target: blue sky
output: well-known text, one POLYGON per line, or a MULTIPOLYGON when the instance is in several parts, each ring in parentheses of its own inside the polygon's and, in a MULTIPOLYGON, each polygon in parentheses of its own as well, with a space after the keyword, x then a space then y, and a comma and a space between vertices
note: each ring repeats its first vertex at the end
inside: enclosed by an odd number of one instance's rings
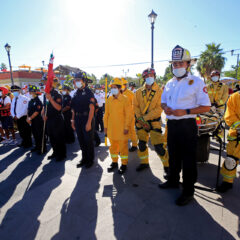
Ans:
MULTIPOLYGON (((155 25, 154 47, 154 61, 170 59, 172 48, 178 44, 190 50, 192 56, 199 55, 205 48, 205 43, 221 43, 224 50, 240 49, 239 18, 240 0, 203 0, 199 1, 189 0, 101 0, 46 0, 36 1, 24 0, 20 1, 14 0, 6 1, 0 0, 0 19, 1 23, 0 40, 0 62, 8 63, 7 57, 4 46, 7 41, 12 47, 11 53, 13 69, 22 64, 31 65, 33 69, 41 66, 42 59, 48 63, 50 52, 54 50, 55 60, 54 66, 61 64, 66 64, 80 68, 99 77, 107 72, 114 76, 120 76, 129 69, 128 75, 133 77, 151 64, 105 68, 88 68, 92 66, 102 66, 114 64, 142 62, 151 61, 151 33, 150 24, 147 16, 153 9, 158 15, 155 25)), ((158 75, 163 75, 168 62, 154 63, 158 75)), ((225 55, 227 59, 225 70, 229 70, 232 64, 236 64, 236 58, 229 53, 225 55)))

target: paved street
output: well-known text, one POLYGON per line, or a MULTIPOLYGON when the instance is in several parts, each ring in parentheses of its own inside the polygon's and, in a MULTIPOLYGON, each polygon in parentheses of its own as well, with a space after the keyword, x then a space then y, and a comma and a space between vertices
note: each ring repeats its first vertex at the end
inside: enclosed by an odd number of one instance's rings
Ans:
MULTIPOLYGON (((150 152, 150 161, 151 169, 141 173, 136 173, 135 168, 139 163, 136 153, 130 153, 128 172, 123 176, 106 172, 111 162, 107 147, 102 143, 96 150, 95 165, 90 170, 76 168, 77 162, 81 159, 78 143, 68 146, 68 156, 66 162, 47 161, 47 155, 51 154, 51 150, 43 158, 19 148, 7 147, 0 147, 0 240, 7 240, 49 239, 56 240, 103 239, 159 239, 183 240, 204 239, 219 240, 240 239, 240 225, 239 221, 240 211, 240 193, 239 170, 234 189, 223 195, 196 189, 195 200, 186 207, 177 207, 174 203, 175 198, 179 195, 180 190, 160 190, 157 185, 163 181, 163 168, 161 163, 153 149, 150 152)), ((217 152, 212 150, 209 163, 199 165, 199 186, 215 187, 218 159, 217 152)), ((217 144, 213 142, 211 146, 216 148, 217 144)))

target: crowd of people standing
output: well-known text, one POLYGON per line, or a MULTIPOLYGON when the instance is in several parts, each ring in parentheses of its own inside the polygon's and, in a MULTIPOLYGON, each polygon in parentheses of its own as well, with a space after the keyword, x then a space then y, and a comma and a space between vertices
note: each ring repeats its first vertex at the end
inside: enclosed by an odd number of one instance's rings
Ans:
POLYGON ((149 153, 148 148, 149 138, 164 168, 164 178, 168 181, 158 186, 162 189, 179 188, 181 169, 183 176, 182 193, 176 201, 176 204, 181 206, 186 204, 192 200, 194 195, 194 185, 197 180, 197 168, 196 157, 198 129, 196 121, 197 115, 206 112, 220 110, 224 113, 226 102, 227 107, 224 119, 226 123, 230 128, 228 137, 227 156, 222 167, 223 182, 217 189, 221 192, 225 192, 232 188, 237 166, 240 158, 240 111, 240 92, 238 91, 229 97, 227 85, 220 83, 220 71, 213 71, 211 75, 211 82, 207 87, 203 80, 190 74, 190 69, 193 62, 189 51, 177 45, 172 51, 171 67, 174 77, 168 81, 163 90, 156 82, 156 72, 152 67, 143 71, 142 76, 145 85, 136 90, 132 84, 128 90, 128 81, 123 78, 114 78, 108 87, 110 88, 110 93, 107 99, 101 87, 97 85, 94 92, 87 86, 91 81, 85 72, 76 73, 73 80, 74 90, 69 84, 64 84, 60 92, 58 89, 59 81, 56 77, 52 84, 50 93, 43 93, 39 87, 32 85, 28 87, 28 92, 23 93, 19 86, 13 85, 10 90, 0 87, 0 103, 1 123, 0 130, 2 146, 9 145, 16 145, 26 149, 33 146, 32 135, 35 144, 31 151, 41 155, 47 152, 46 144, 49 139, 53 152, 48 158, 61 161, 67 158, 67 149, 66 144, 74 144, 76 135, 82 154, 82 158, 77 165, 78 168, 83 167, 90 168, 94 164, 95 154, 94 148, 102 143, 97 133, 104 132, 110 143, 109 151, 112 161, 107 171, 113 173, 116 169, 120 175, 127 171, 128 153, 137 151, 140 163, 135 170, 139 172, 149 169, 149 153), (167 115, 167 121, 164 132, 161 117, 163 112, 167 115), (21 143, 18 143, 15 136, 14 122, 21 138, 21 143), (121 167, 117 166, 119 158, 121 159, 121 167), (8 96, 11 91, 12 97, 8 96), (131 143, 129 148, 129 139, 131 143))

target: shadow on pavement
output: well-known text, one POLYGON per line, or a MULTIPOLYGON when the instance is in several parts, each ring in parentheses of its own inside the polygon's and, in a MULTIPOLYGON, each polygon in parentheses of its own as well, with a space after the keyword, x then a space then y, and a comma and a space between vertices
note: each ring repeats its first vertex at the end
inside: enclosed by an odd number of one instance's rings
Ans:
MULTIPOLYGON (((61 184, 61 177, 63 176, 65 168, 65 162, 59 162, 51 161, 45 165, 41 173, 35 180, 29 189, 27 189, 22 199, 13 205, 13 207, 8 210, 4 218, 0 227, 0 239, 35 239, 37 233, 40 225, 40 221, 38 219, 43 209, 45 204, 49 197, 52 191, 56 188, 61 184)), ((20 175, 23 167, 18 169, 20 175)), ((38 164, 42 162, 39 160, 38 164)), ((31 161, 35 161, 32 158, 31 161)))
POLYGON ((95 164, 92 168, 88 169, 82 168, 78 179, 74 189, 70 197, 66 199, 62 207, 61 214, 61 219, 60 223, 59 232, 52 237, 52 240, 79 239, 89 239, 93 240, 96 239, 95 233, 98 211, 96 195, 100 186, 99 182, 100 182, 102 175, 103 170, 99 164, 95 164))
POLYGON ((24 155, 27 151, 23 150, 25 149, 19 148, 15 148, 10 154, 1 160, 0 161, 0 173, 4 172, 3 171, 7 169, 7 167, 17 160, 18 158, 24 155))
MULTIPOLYGON (((11 197, 15 190, 18 184, 28 176, 35 173, 35 172, 41 164, 42 162, 42 158, 35 159, 35 158, 30 156, 30 154, 26 154, 26 155, 25 159, 20 162, 9 176, 4 181, 0 182, 0 193, 1 191, 0 200, 0 207, 4 206, 11 197)), ((11 162, 10 157, 14 159, 15 160, 23 154, 23 150, 19 150, 18 154, 15 159, 12 155, 7 159, 11 162)))

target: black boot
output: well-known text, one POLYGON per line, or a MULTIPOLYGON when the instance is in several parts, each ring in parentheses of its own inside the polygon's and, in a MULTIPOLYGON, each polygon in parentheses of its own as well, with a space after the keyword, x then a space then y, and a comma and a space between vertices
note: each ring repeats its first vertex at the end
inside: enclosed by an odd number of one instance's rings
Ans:
POLYGON ((52 159, 56 157, 57 156, 53 153, 52 155, 48 156, 47 160, 48 158, 48 160, 52 159))
POLYGON ((109 172, 113 172, 114 170, 114 169, 118 168, 118 163, 112 162, 110 166, 107 170, 109 172))
POLYGON ((223 181, 221 185, 217 187, 217 189, 216 190, 221 193, 225 193, 226 192, 230 189, 232 189, 233 185, 232 183, 225 182, 223 181))
POLYGON ((164 167, 164 172, 163 176, 165 180, 168 180, 169 168, 170 167, 164 167))
POLYGON ((38 149, 35 147, 31 149, 30 152, 36 152, 38 149))
POLYGON ((86 163, 83 159, 77 164, 77 166, 75 167, 79 168, 83 167, 86 163))
POLYGON ((140 164, 136 169, 137 172, 139 172, 145 169, 148 169, 149 168, 149 164, 140 164))
POLYGON ((127 169, 127 165, 121 165, 120 170, 119 168, 118 173, 122 175, 123 174, 125 173, 127 169))
POLYGON ((133 147, 129 148, 129 152, 133 152, 139 149, 135 146, 131 146, 133 147))
POLYGON ((85 165, 85 169, 86 167, 87 169, 92 167, 94 163, 92 160, 91 162, 87 162, 85 165))
POLYGON ((186 195, 182 193, 178 199, 177 199, 175 203, 177 204, 175 205, 182 206, 186 205, 195 198, 192 197, 194 196, 192 195, 186 195))
POLYGON ((169 181, 165 181, 167 182, 158 185, 160 189, 161 188, 164 189, 175 188, 179 188, 179 183, 173 183, 169 181))

